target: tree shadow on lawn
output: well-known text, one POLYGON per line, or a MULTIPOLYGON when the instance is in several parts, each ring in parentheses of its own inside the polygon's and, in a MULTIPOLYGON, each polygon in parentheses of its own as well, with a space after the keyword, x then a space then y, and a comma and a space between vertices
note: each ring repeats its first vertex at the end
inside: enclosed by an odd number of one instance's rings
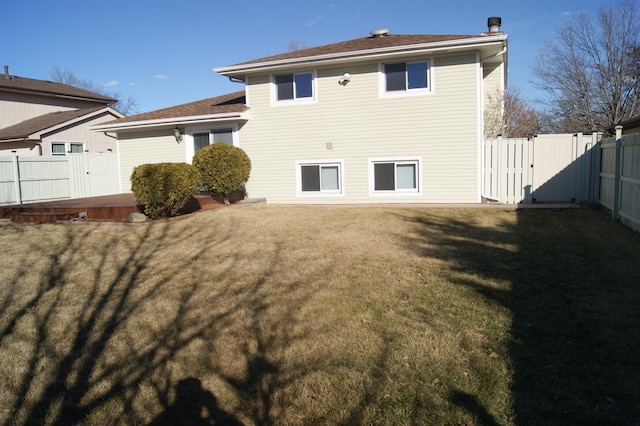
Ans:
MULTIPOLYGON (((480 294, 486 301, 507 308, 511 315, 511 329, 505 346, 512 368, 513 417, 507 422, 519 424, 636 424, 640 419, 640 292, 640 236, 600 212, 581 210, 517 210, 515 219, 505 219, 496 226, 483 226, 469 213, 468 220, 433 215, 426 209, 407 218, 416 225, 416 237, 409 239, 408 246, 423 257, 441 258, 450 260, 453 282, 480 294), (501 281, 508 282, 510 287, 490 284, 501 281)), ((500 413, 491 412, 484 404, 486 395, 472 395, 458 390, 451 393, 450 402, 467 410, 482 424, 502 423, 500 413)), ((512 213, 495 211, 506 217, 512 213)))
MULTIPOLYGON (((56 226, 57 242, 36 241, 20 261, 12 282, 6 283, 0 301, 0 356, 14 363, 11 377, 7 378, 1 417, 3 424, 140 424, 155 420, 155 424, 162 424, 187 410, 190 417, 182 417, 182 425, 217 421, 226 424, 272 424, 279 391, 292 381, 324 366, 323 352, 317 353, 295 371, 281 369, 279 355, 310 330, 295 330, 296 314, 313 294, 313 287, 302 285, 307 277, 301 274, 295 279, 276 283, 270 282, 274 270, 283 263, 276 245, 261 259, 242 259, 232 243, 232 230, 181 224, 157 223, 134 229, 135 236, 131 237, 119 227, 110 232, 99 226, 56 226), (246 265, 248 260, 270 265, 251 278, 237 265, 246 265), (173 246, 190 252, 167 255, 173 246), (37 267, 30 259, 34 253, 40 253, 37 267), (210 275, 209 263, 215 263, 215 276, 210 275), (286 296, 288 305, 284 308, 277 303, 286 296), (85 259, 86 250, 93 251, 90 262, 85 259), (78 275, 78 265, 83 265, 85 275, 78 275), (201 405, 199 414, 191 401, 201 405), (31 270, 42 268, 35 278, 31 270)), ((23 232, 19 226, 9 225, 3 231, 23 232)))

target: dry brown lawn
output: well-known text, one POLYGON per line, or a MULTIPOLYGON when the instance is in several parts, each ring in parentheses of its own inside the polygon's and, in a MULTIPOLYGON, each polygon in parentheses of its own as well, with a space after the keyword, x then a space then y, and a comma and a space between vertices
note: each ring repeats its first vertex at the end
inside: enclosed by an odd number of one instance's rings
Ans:
POLYGON ((140 225, 0 225, 0 242, 3 248, 0 283, 0 420, 5 424, 293 424, 508 424, 593 422, 624 423, 640 419, 639 280, 640 237, 608 219, 604 213, 585 210, 519 212, 507 209, 440 209, 376 207, 311 207, 245 206, 198 213, 182 220, 140 225))

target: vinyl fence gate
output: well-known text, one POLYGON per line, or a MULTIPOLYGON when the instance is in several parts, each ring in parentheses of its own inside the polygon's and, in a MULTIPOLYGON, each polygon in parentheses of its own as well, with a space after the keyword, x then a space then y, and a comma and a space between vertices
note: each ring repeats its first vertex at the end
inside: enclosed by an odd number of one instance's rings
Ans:
POLYGON ((119 192, 117 160, 116 154, 110 153, 89 153, 83 154, 60 156, 6 156, 0 157, 0 205, 15 205, 36 202, 97 196, 115 194, 119 192))
POLYGON ((580 133, 574 134, 539 135, 528 138, 507 139, 503 138, 485 140, 483 151, 483 197, 489 200, 509 204, 521 203, 568 202, 597 201, 598 184, 597 167, 597 159, 592 149, 601 137, 597 133, 586 135, 580 133))

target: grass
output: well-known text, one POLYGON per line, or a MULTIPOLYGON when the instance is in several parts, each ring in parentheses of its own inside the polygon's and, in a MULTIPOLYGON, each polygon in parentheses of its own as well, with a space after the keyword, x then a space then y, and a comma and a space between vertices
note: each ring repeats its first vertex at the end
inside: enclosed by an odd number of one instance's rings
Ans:
POLYGON ((636 424, 640 419, 640 283, 639 277, 640 235, 612 221, 602 212, 586 210, 433 209, 378 207, 299 207, 253 206, 202 212, 185 219, 139 226, 105 225, 0 225, 0 242, 4 250, 0 294, 0 418, 2 424, 197 424, 203 417, 224 424, 369 424, 392 425, 443 424, 636 424))

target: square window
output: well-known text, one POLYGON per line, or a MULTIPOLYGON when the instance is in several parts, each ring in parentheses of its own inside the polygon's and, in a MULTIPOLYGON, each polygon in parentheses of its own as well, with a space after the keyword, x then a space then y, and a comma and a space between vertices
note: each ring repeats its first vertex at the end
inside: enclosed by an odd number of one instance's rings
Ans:
POLYGON ((371 187, 372 193, 392 193, 405 194, 410 193, 417 194, 421 194, 420 165, 420 158, 415 159, 380 159, 370 160, 370 171, 371 187))
POLYGON ((425 61, 420 62, 399 63, 389 64, 385 64, 383 67, 385 86, 386 92, 403 92, 418 89, 429 89, 428 81, 429 71, 429 64, 425 61))
POLYGON ((313 84, 313 74, 309 72, 310 73, 303 73, 276 75, 274 78, 275 88, 276 86, 275 95, 277 101, 288 101, 305 100, 313 99, 314 95, 313 84))
POLYGON ((66 143, 64 142, 51 142, 51 149, 52 155, 66 155, 66 143))
POLYGON ((317 196, 321 196, 332 195, 330 196, 342 195, 341 177, 342 169, 342 164, 340 160, 337 162, 296 162, 298 183, 298 195, 317 196))
POLYGON ((72 142, 70 144, 70 153, 75 154, 80 154, 84 153, 84 144, 82 143, 74 142, 76 143, 72 142))

